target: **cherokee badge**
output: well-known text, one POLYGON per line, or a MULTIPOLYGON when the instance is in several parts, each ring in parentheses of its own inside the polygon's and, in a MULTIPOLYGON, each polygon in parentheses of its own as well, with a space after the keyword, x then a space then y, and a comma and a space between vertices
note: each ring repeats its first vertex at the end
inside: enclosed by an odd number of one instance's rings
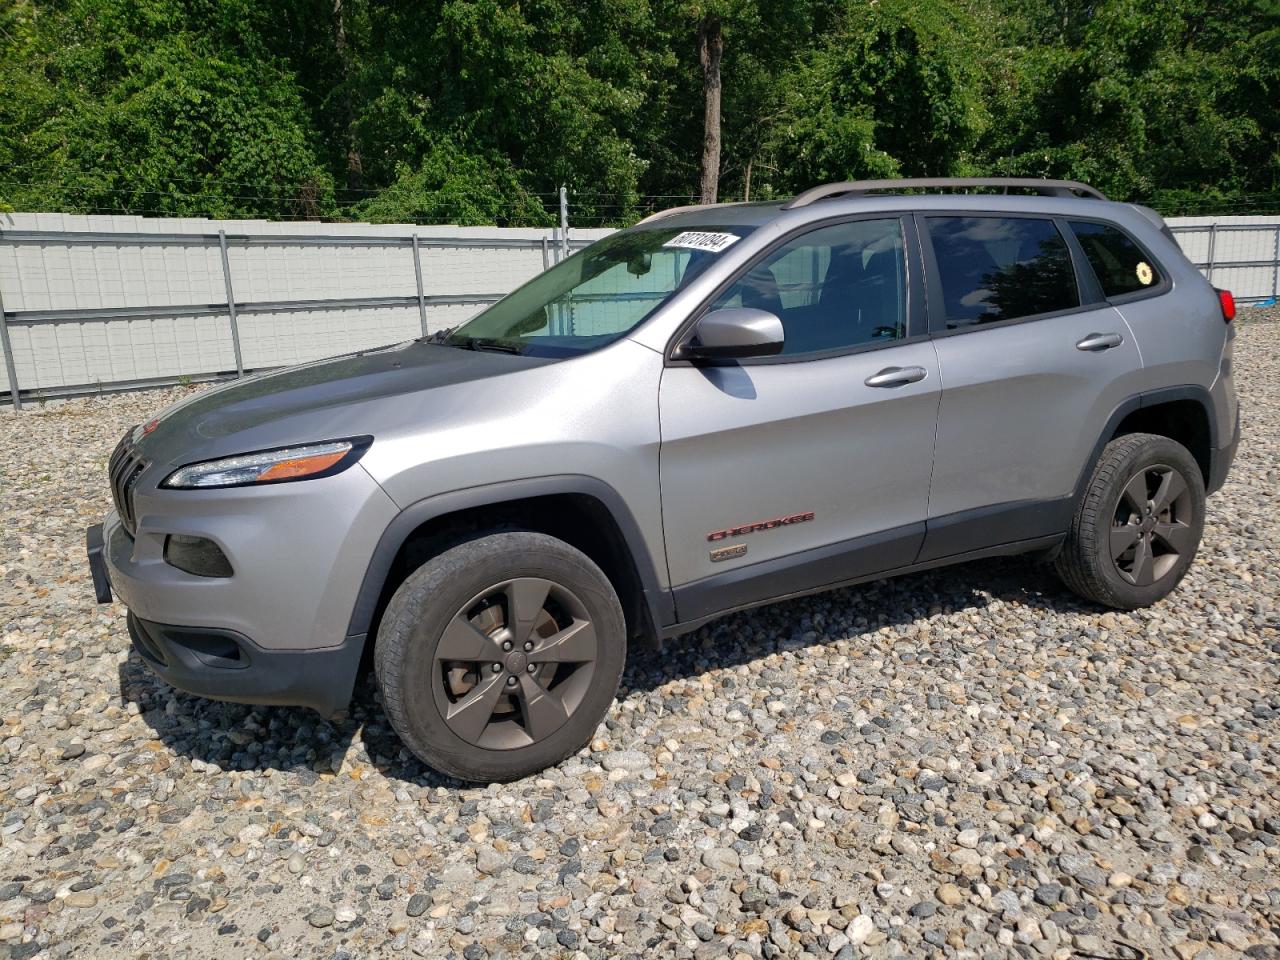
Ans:
POLYGON ((813 511, 787 515, 714 531, 707 534, 706 539, 711 542, 722 540, 731 537, 741 536, 761 531, 771 530, 797 523, 812 521, 815 515, 813 511))

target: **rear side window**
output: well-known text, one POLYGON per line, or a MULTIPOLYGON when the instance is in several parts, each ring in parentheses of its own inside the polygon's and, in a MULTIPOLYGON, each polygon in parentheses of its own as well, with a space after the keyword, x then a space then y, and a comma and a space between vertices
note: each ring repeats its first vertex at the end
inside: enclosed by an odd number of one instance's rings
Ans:
POLYGON ((1080 299, 1067 244, 1050 219, 981 217, 929 217, 927 223, 936 261, 948 329, 1008 320, 1077 307, 1080 299))
POLYGON ((1160 275, 1145 254, 1129 236, 1116 227, 1098 223, 1072 221, 1070 226, 1091 265, 1105 296, 1113 297, 1146 289, 1159 283, 1160 275))

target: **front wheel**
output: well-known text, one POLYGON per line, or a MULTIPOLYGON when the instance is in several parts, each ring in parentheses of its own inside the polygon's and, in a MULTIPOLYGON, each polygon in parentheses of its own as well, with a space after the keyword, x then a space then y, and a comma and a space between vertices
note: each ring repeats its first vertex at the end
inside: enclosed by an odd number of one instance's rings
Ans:
POLYGON ((626 630, 620 603, 607 577, 586 555, 558 539, 531 532, 503 532, 477 538, 442 552, 412 573, 393 595, 380 626, 375 648, 375 672, 390 722, 408 748, 423 761, 445 773, 470 781, 509 781, 542 770, 578 750, 589 739, 614 699, 625 660, 626 630))
POLYGON ((1185 575, 1197 551, 1204 525, 1205 495, 1203 479, 1199 466, 1186 448, 1165 436, 1130 433, 1107 444, 1076 513, 1066 541, 1055 565, 1066 586, 1082 597, 1113 608, 1128 610, 1153 604, 1168 595, 1185 575))

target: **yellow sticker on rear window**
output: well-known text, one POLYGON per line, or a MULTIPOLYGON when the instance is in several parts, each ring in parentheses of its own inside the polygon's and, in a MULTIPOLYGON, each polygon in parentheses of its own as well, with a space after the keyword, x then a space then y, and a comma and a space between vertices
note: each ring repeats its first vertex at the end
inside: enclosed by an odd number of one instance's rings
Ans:
POLYGON ((1140 261, 1136 266, 1136 276, 1140 283, 1144 285, 1149 285, 1153 282, 1154 274, 1150 265, 1144 261, 1140 261))
POLYGON ((739 237, 733 234, 716 232, 692 231, 685 231, 665 242, 663 246, 669 248, 680 248, 719 253, 737 241, 739 237))

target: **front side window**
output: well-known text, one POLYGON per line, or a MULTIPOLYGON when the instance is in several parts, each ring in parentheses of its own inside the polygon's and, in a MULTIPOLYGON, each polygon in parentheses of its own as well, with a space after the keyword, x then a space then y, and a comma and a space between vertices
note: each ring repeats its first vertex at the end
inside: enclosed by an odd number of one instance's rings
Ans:
POLYGON ((794 355, 841 349, 899 339, 906 335, 906 275, 902 225, 898 218, 854 221, 820 228, 786 242, 759 261, 713 303, 711 310, 733 307, 750 307, 770 311, 782 320, 785 337, 783 355, 794 355))
POLYGON ((928 217, 928 231, 932 242, 948 329, 1007 320, 1072 308, 1081 304, 1067 244, 1050 219, 982 217, 928 217))
POLYGON ((604 238, 538 276, 452 332, 444 341, 454 346, 548 357, 566 357, 588 352, 624 337, 749 231, 750 227, 669 228, 623 231, 604 238))
POLYGON ((1160 278, 1155 267, 1132 239, 1118 228, 1101 223, 1072 221, 1070 225, 1096 275, 1105 296, 1112 297, 1144 290, 1157 284, 1160 278))

